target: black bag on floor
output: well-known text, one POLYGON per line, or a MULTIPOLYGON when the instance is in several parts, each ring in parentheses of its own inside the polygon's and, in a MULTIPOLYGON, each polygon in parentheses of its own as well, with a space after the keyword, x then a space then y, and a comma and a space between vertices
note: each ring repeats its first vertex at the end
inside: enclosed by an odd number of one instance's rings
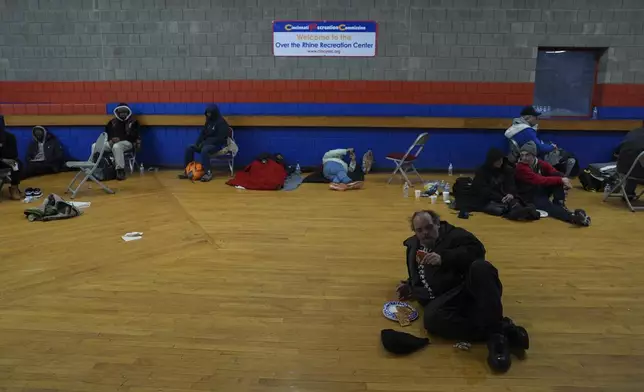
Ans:
POLYGON ((612 162, 613 163, 596 163, 590 165, 579 174, 579 179, 584 190, 591 192, 600 192, 604 190, 607 185, 612 186, 617 179, 617 174, 616 163, 612 162))
MULTIPOLYGON (((102 158, 93 174, 97 180, 102 181, 108 181, 116 179, 116 171, 114 159, 113 154, 109 152, 104 152, 102 158)), ((93 157, 93 160, 95 163, 101 153, 96 152, 93 157)))
POLYGON ((453 209, 460 210, 464 209, 466 210, 470 210, 474 204, 474 195, 472 191, 472 187, 473 179, 470 177, 458 177, 453 186, 454 205, 453 209))

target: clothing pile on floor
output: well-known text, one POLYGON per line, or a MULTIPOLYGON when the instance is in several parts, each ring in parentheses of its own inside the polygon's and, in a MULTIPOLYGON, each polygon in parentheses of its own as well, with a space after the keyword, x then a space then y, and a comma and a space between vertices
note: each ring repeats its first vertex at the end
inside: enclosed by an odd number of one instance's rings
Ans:
POLYGON ((288 165, 281 154, 264 153, 259 156, 242 171, 237 173, 233 179, 230 180, 225 184, 250 190, 278 190, 282 189, 288 176, 294 169, 288 165))
POLYGON ((40 207, 24 209, 24 213, 29 221, 41 221, 45 222, 55 220, 59 220, 72 218, 81 215, 82 211, 78 208, 55 194, 50 194, 40 207))

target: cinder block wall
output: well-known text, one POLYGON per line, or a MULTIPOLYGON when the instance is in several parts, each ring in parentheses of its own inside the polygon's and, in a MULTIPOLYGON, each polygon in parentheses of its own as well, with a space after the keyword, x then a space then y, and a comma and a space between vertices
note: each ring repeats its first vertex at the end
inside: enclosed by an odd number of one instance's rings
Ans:
POLYGON ((644 0, 0 0, 0 80, 19 81, 196 80, 268 80, 275 79, 512 82, 533 82, 538 46, 610 47, 600 66, 599 83, 622 84, 644 83, 644 0), (271 22, 276 19, 370 19, 379 22, 378 55, 374 58, 276 58, 272 56, 271 22))

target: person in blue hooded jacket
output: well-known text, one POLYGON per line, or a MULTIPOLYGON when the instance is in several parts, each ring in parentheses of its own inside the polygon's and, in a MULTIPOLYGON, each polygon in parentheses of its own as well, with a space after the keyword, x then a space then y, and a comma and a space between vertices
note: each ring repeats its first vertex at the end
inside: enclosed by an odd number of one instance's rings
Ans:
MULTIPOLYGON (((229 125, 221 114, 217 105, 210 105, 205 112, 206 122, 200 133, 198 138, 195 144, 188 146, 185 152, 184 161, 184 167, 188 166, 189 163, 194 161, 195 153, 200 153, 200 158, 199 162, 206 173, 201 178, 202 183, 210 181, 213 177, 210 160, 212 156, 225 147, 229 133, 229 125)), ((182 179, 188 179, 189 177, 185 171, 178 176, 182 179)))
POLYGON ((514 140, 517 143, 519 148, 532 141, 537 147, 537 157, 549 163, 568 177, 573 177, 577 175, 579 171, 579 166, 577 160, 572 153, 563 150, 553 143, 546 143, 537 136, 538 120, 542 113, 536 111, 533 106, 525 106, 520 113, 520 117, 513 119, 513 123, 505 132, 505 138, 514 140))

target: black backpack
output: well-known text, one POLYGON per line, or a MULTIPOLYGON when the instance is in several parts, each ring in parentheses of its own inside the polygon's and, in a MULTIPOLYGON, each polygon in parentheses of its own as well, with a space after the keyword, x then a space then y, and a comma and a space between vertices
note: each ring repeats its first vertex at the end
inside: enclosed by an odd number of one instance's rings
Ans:
POLYGON ((472 188, 473 179, 470 177, 458 177, 453 186, 453 195, 455 199, 454 205, 454 209, 460 210, 463 209, 469 209, 474 204, 472 188))
POLYGON ((584 190, 591 192, 603 192, 606 186, 613 186, 618 179, 616 169, 609 169, 608 166, 613 164, 592 164, 582 171, 578 177, 584 190))
MULTIPOLYGON (((116 179, 116 171, 114 159, 112 152, 104 152, 100 162, 99 161, 98 167, 94 170, 93 174, 96 179, 100 181, 108 181, 116 179)), ((96 152, 93 157, 93 160, 96 161, 101 153, 96 152)))

